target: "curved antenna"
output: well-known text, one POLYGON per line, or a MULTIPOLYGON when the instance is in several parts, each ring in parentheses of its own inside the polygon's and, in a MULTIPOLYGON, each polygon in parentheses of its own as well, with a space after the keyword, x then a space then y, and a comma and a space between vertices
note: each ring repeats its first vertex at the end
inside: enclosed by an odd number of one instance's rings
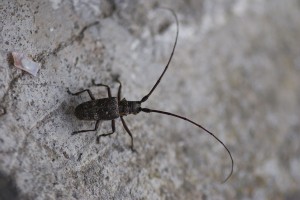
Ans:
POLYGON ((173 56, 177 42, 179 30, 179 24, 178 19, 174 11, 170 9, 166 8, 162 8, 168 10, 173 14, 174 18, 175 16, 176 24, 177 28, 175 41, 173 47, 171 55, 165 68, 163 72, 151 90, 147 95, 142 98, 140 102, 141 102, 141 103, 146 101, 155 89, 159 83, 160 83, 161 79, 168 68, 173 56))
POLYGON ((163 111, 150 109, 146 108, 141 108, 141 112, 142 111, 147 113, 154 112, 167 115, 174 116, 174 117, 182 119, 191 123, 199 127, 200 128, 205 131, 216 139, 219 143, 223 145, 224 149, 225 148, 229 155, 231 160, 231 171, 229 175, 227 177, 222 183, 225 183, 231 176, 233 172, 233 170, 234 162, 231 154, 229 150, 224 143, 211 132, 207 130, 207 129, 200 125, 192 121, 191 120, 181 116, 171 113, 163 111))

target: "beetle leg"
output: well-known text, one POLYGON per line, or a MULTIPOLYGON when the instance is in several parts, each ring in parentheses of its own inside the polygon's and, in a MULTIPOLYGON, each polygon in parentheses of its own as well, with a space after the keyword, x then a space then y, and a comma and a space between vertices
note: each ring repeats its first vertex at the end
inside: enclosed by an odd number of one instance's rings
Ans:
POLYGON ((121 98, 121 92, 122 86, 121 82, 117 79, 117 81, 120 85, 118 91, 118 102, 120 102, 121 98))
POLYGON ((84 92, 88 92, 89 95, 92 100, 95 100, 95 98, 89 89, 87 89, 74 93, 70 92, 69 88, 67 88, 67 92, 72 95, 76 95, 76 96, 84 92))
POLYGON ((72 132, 72 136, 73 135, 80 133, 92 131, 96 131, 98 129, 100 120, 97 120, 95 126, 95 128, 93 129, 88 130, 84 130, 76 131, 72 132))
POLYGON ((95 86, 103 86, 107 88, 108 96, 111 98, 112 97, 110 87, 107 85, 99 83, 101 84, 95 84, 95 82, 96 81, 92 80, 92 84, 95 86))
POLYGON ((112 127, 112 132, 110 133, 104 134, 100 134, 102 135, 97 136, 97 140, 96 140, 99 145, 100 137, 103 137, 108 136, 114 133, 115 131, 115 120, 112 120, 112 125, 111 123, 112 127))
POLYGON ((132 133, 131 132, 127 126, 123 118, 124 117, 120 117, 123 125, 128 134, 130 135, 131 139, 131 146, 130 147, 133 152, 138 152, 134 149, 133 140, 132 133))

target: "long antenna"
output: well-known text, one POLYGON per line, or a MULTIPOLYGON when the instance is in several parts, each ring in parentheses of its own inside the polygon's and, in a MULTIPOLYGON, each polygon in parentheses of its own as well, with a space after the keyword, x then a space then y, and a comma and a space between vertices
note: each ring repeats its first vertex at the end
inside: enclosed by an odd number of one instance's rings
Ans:
POLYGON ((171 113, 163 111, 157 110, 146 108, 141 108, 141 112, 142 111, 147 113, 154 112, 158 113, 173 116, 182 119, 191 123, 197 126, 203 130, 205 131, 216 139, 219 143, 223 145, 224 149, 225 148, 229 155, 231 160, 231 169, 230 173, 227 177, 222 183, 225 183, 231 176, 233 172, 233 170, 234 162, 231 154, 229 150, 224 143, 211 132, 202 126, 192 121, 191 120, 181 116, 171 113))
POLYGON ((162 8, 168 10, 173 14, 174 18, 175 16, 176 24, 177 28, 175 41, 173 47, 171 55, 165 68, 163 72, 151 90, 147 95, 142 98, 140 102, 141 102, 141 103, 146 101, 155 89, 159 83, 160 83, 161 79, 168 68, 173 56, 177 42, 179 30, 179 26, 178 19, 174 11, 170 9, 166 8, 162 8))

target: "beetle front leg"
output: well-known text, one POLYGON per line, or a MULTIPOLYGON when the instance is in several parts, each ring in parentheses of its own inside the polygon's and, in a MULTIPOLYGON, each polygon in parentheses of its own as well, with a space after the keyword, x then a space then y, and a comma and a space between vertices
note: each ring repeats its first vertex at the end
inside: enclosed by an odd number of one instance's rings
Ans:
POLYGON ((89 95, 92 100, 95 100, 95 98, 89 89, 87 89, 74 93, 70 92, 69 88, 67 88, 67 92, 72 95, 76 96, 84 92, 88 92, 89 95))
POLYGON ((122 101, 121 100, 121 95, 122 85, 120 81, 119 80, 118 78, 117 81, 120 85, 119 84, 118 95, 118 102, 122 101))
POLYGON ((97 122, 96 120, 95 128, 93 129, 88 130, 84 130, 76 131, 72 132, 72 136, 73 135, 80 133, 92 131, 96 131, 98 129, 100 120, 98 120, 97 122))
POLYGON ((108 96, 109 97, 111 98, 112 97, 110 87, 107 85, 103 84, 99 83, 101 84, 96 84, 94 80, 92 80, 92 84, 95 86, 102 86, 107 88, 108 96))
POLYGON ((110 133, 104 134, 100 134, 102 135, 97 136, 97 142, 99 145, 100 139, 100 137, 103 137, 108 136, 114 133, 115 131, 115 120, 112 120, 112 125, 111 123, 112 127, 112 132, 110 133))
POLYGON ((133 140, 132 133, 131 132, 127 126, 127 125, 124 120, 123 117, 120 117, 123 125, 125 129, 129 135, 131 139, 131 146, 130 147, 132 151, 133 152, 137 153, 138 152, 134 149, 133 140))

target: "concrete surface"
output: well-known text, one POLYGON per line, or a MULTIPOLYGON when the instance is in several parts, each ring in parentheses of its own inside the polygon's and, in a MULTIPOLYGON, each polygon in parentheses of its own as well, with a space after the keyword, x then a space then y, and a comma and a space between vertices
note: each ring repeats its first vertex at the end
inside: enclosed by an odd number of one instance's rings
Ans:
POLYGON ((300 0, 188 0, 139 1, 135 0, 71 0, 67 1, 55 0, 46 1, 2 0, 0 4, 0 111, 0 199, 245 199, 300 199, 300 109, 300 0), (129 150, 130 139, 118 119, 116 132, 113 136, 101 139, 100 144, 96 144, 96 135, 111 131, 110 122, 102 122, 97 133, 88 133, 71 136, 72 131, 93 127, 95 122, 78 121, 72 113, 76 105, 89 99, 86 94, 76 97, 71 96, 65 91, 68 86, 72 92, 89 87, 97 98, 107 97, 105 89, 92 87, 91 80, 108 84, 112 87, 112 92, 116 96, 118 85, 114 80, 118 75, 123 84, 123 95, 129 100, 140 100, 150 90, 169 58, 176 31, 174 19, 170 13, 156 6, 172 8, 177 13, 180 25, 178 44, 173 61, 162 82, 144 106, 172 112, 189 117, 215 133, 231 150, 235 163, 233 176, 224 184, 220 183, 230 171, 230 160, 223 147, 209 135, 193 126, 172 117, 155 114, 143 114, 125 117, 126 122, 133 133, 137 155, 129 150), (31 55, 43 65, 36 78, 13 67, 8 56, 11 51, 20 51, 31 55), (100 23, 91 26, 96 20, 100 23))

